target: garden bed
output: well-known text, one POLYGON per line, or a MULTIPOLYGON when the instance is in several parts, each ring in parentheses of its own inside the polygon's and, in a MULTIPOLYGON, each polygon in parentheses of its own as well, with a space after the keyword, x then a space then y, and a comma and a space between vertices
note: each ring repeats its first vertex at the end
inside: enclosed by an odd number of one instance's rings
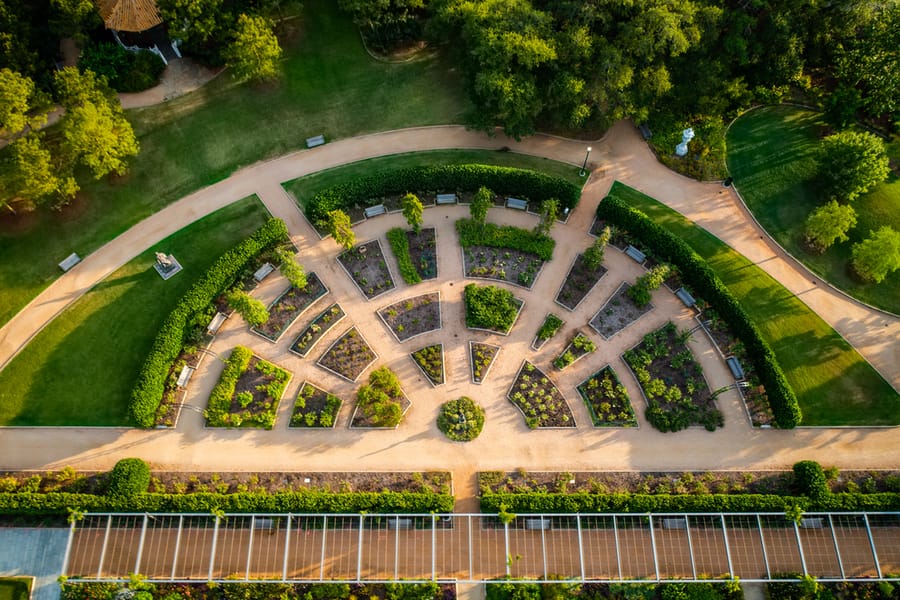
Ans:
POLYGON ((576 427, 575 421, 570 409, 564 397, 557 387, 542 371, 526 360, 522 365, 512 385, 507 393, 507 397, 522 413, 529 429, 546 428, 576 427))
POLYGON ((534 254, 508 248, 495 248, 478 245, 473 245, 463 249, 464 272, 467 277, 489 279, 502 281, 530 289, 533 285, 543 266, 543 261, 534 254))
POLYGON ((608 271, 603 265, 593 270, 584 265, 584 254, 579 254, 574 261, 556 297, 556 303, 571 311, 575 310, 578 306, 608 271))
POLYGON ((315 273, 308 273, 307 278, 307 286, 302 291, 292 285, 268 307, 269 317, 267 322, 252 329, 252 331, 273 342, 277 341, 290 326, 317 300, 328 293, 328 289, 320 280, 315 273))
POLYGON ((410 354, 410 356, 426 377, 433 386, 437 386, 445 383, 445 376, 443 346, 441 343, 424 347, 410 354))
POLYGON ((480 384, 485 380, 492 365, 500 351, 500 346, 493 345, 474 341, 469 341, 469 352, 471 368, 471 376, 473 383, 480 384))
POLYGON ((604 228, 609 225, 612 233, 608 244, 622 251, 629 245, 634 245, 643 251, 645 250, 622 230, 616 226, 608 223, 606 220, 595 217, 589 232, 592 237, 599 237, 604 228))
POLYGON ((398 427, 403 417, 412 404, 405 395, 395 374, 386 367, 382 367, 372 372, 368 384, 361 386, 357 393, 357 403, 351 418, 351 428, 367 428, 390 429, 398 427))
POLYGON ((358 378, 378 357, 355 327, 352 327, 336 340, 320 358, 316 364, 350 382, 355 382, 358 378))
POLYGON ((399 342, 403 342, 419 335, 441 328, 440 292, 434 292, 402 300, 377 311, 378 315, 399 342))
POLYGON ((252 354, 248 348, 237 346, 232 352, 218 383, 212 391, 204 415, 208 427, 253 427, 270 429, 274 426, 278 405, 291 376, 289 372, 252 354))
POLYGON ((201 349, 196 346, 184 346, 169 370, 166 380, 166 384, 160 404, 156 412, 154 426, 156 428, 172 428, 176 426, 181 410, 185 389, 177 387, 177 381, 183 368, 187 366, 197 369, 202 358, 201 349))
POLYGON ((577 332, 559 356, 554 359, 553 364, 557 369, 562 370, 589 354, 596 350, 596 344, 582 333, 577 332))
POLYGON ((395 284, 393 280, 380 244, 378 240, 373 240, 364 244, 359 245, 338 255, 339 262, 366 298, 370 300, 394 288, 395 284))
POLYGON ((548 313, 537 333, 531 345, 532 349, 537 351, 562 328, 561 327, 566 323, 556 315, 552 313, 548 313))
POLYGON ((471 329, 487 331, 504 335, 508 335, 524 306, 524 301, 514 297, 508 290, 494 286, 479 286, 475 284, 468 284, 465 288, 464 293, 466 326, 471 329))
POLYGON ((638 308, 627 293, 631 286, 627 283, 623 283, 594 316, 590 322, 590 326, 605 339, 611 338, 654 308, 651 303, 642 308, 638 308))
POLYGON ((485 417, 484 409, 470 398, 464 396, 454 400, 445 402, 441 407, 437 421, 438 429, 453 441, 463 442, 470 441, 478 437, 483 428, 485 417))
POLYGON ((345 314, 343 310, 337 302, 328 307, 321 313, 315 317, 312 321, 297 338, 291 346, 290 351, 302 357, 306 357, 308 353, 312 350, 317 342, 335 325, 344 318, 345 314))
POLYGON ((338 413, 342 404, 341 399, 308 382, 304 382, 299 391, 294 404, 289 427, 294 428, 332 428, 336 425, 338 413))
POLYGON ((577 386, 578 391, 588 408, 594 427, 607 427, 611 426, 626 427, 634 427, 638 425, 632 405, 625 389, 611 366, 607 365, 577 386))
POLYGON ((411 230, 405 232, 408 241, 410 258, 414 267, 422 280, 428 280, 437 278, 438 272, 437 268, 436 245, 436 232, 435 228, 422 228, 418 234, 411 230))
POLYGON ((664 432, 677 431, 698 423, 711 431, 724 424, 723 414, 716 408, 714 398, 709 390, 700 365, 694 358, 686 343, 691 333, 678 331, 671 322, 661 328, 646 335, 638 345, 624 353, 623 358, 634 373, 648 402, 647 419, 654 427, 664 432))

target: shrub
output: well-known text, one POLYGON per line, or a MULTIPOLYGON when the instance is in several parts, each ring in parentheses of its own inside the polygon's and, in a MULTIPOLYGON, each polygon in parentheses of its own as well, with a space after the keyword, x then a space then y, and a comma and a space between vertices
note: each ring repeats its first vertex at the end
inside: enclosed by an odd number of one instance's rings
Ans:
POLYGON ((157 55, 147 50, 142 50, 135 53, 126 50, 119 45, 109 42, 99 42, 86 46, 79 59, 79 69, 84 70, 89 70, 106 77, 110 87, 119 92, 139 92, 156 85, 166 66, 157 55))
POLYGON ((424 209, 422 203, 416 195, 408 192, 401 200, 401 205, 404 217, 410 226, 417 235, 420 232, 424 209))
POLYGON ((368 385, 361 386, 357 393, 358 406, 370 420, 374 427, 397 427, 402 419, 402 408, 400 402, 402 391, 399 380, 393 372, 387 367, 381 367, 370 374, 368 385))
POLYGON ((118 461, 109 474, 107 490, 107 495, 119 498, 129 498, 139 494, 146 493, 149 487, 151 475, 149 465, 139 458, 126 458, 118 461))
MULTIPOLYGON (((236 384, 241 375, 247 370, 253 355, 251 350, 245 347, 238 346, 233 349, 231 354, 225 363, 225 367, 218 382, 212 391, 208 403, 208 408, 203 412, 206 419, 214 426, 222 426, 226 424, 221 421, 229 413, 236 384)), ((250 399, 252 402, 252 393, 250 399)))
POLYGON ((480 226, 484 225, 489 210, 493 205, 493 192, 482 185, 474 195, 470 204, 470 213, 472 222, 480 226))
POLYGON ((269 314, 264 304, 259 300, 254 298, 242 290, 233 290, 227 294, 226 299, 230 307, 241 315, 248 325, 252 327, 257 327, 267 322, 269 318, 269 314))
POLYGON ((456 222, 456 228, 461 246, 466 247, 476 245, 516 250, 533 254, 546 261, 551 260, 555 246, 555 241, 546 235, 511 226, 501 226, 488 223, 481 225, 470 219, 461 219, 456 222))
POLYGON ((879 283, 890 273, 900 268, 900 233, 888 226, 882 226, 876 231, 870 233, 870 237, 852 247, 852 265, 857 274, 864 280, 879 283))
POLYGON ((661 264, 653 267, 648 272, 637 279, 634 285, 628 289, 627 293, 638 308, 642 308, 649 304, 651 297, 651 292, 659 288, 665 280, 670 271, 669 265, 661 264))
POLYGON ((467 327, 493 330, 506 333, 512 326, 518 314, 519 305, 510 291, 494 286, 479 286, 475 284, 468 284, 464 289, 466 312, 466 323, 467 327))
POLYGON ((544 341, 550 339, 559 329, 563 325, 563 321, 557 316, 551 313, 547 315, 544 322, 538 331, 536 336, 539 340, 544 341))
POLYGON ((890 172, 888 156, 884 142, 874 134, 867 132, 845 131, 824 138, 818 157, 819 163, 818 176, 826 192, 831 199, 853 201, 885 179, 890 172))
POLYGON ((412 285, 421 282, 421 278, 413 263, 409 250, 409 242, 405 232, 400 228, 393 228, 387 232, 387 238, 394 254, 398 261, 401 276, 407 284, 412 285))
POLYGON ((464 396, 457 399, 446 402, 441 407, 437 421, 438 429, 450 439, 456 441, 470 441, 478 437, 484 425, 485 413, 482 407, 469 398, 464 396))
POLYGON ((279 269, 282 275, 296 288, 302 291, 306 289, 308 282, 306 273, 304 267, 296 261, 293 253, 288 250, 283 248, 280 248, 275 251, 279 262, 279 269))
POLYGON ((814 502, 818 503, 824 501, 830 493, 826 476, 822 467, 817 461, 808 460, 798 462, 793 465, 793 471, 795 480, 795 484, 799 492, 814 502))
POLYGON ((609 243, 612 234, 609 226, 606 226, 594 242, 584 253, 583 258, 585 267, 592 271, 596 271, 602 264, 604 258, 605 246, 609 243))
POLYGON ((816 209, 810 214, 805 223, 804 229, 807 242, 816 251, 823 252, 837 241, 845 242, 849 239, 846 234, 848 230, 856 225, 857 219, 856 213, 852 206, 839 204, 833 200, 816 209))

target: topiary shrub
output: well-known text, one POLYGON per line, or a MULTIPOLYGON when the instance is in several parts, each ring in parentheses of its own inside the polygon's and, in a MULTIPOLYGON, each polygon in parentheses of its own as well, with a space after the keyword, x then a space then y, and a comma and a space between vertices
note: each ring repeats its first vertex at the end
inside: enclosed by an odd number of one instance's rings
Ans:
POLYGON ((146 462, 138 458, 126 458, 119 460, 109 474, 107 491, 107 495, 124 498, 148 492, 151 476, 149 467, 146 462))
POLYGON ((793 467, 795 482, 798 492, 807 497, 814 502, 818 503, 824 501, 830 493, 825 474, 823 468, 817 461, 805 460, 794 464, 793 467))
POLYGON ((478 437, 482 430, 484 424, 485 414, 483 408, 468 397, 463 396, 458 399, 446 402, 441 407, 437 421, 438 429, 453 441, 470 441, 478 437))

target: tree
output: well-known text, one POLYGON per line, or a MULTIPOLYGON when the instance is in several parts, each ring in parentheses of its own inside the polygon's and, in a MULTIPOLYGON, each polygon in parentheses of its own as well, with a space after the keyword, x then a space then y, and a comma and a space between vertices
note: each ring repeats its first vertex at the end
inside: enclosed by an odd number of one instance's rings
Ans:
POLYGON ((7 68, 2 68, 0 72, 0 137, 10 139, 24 134, 26 129, 30 129, 38 127, 46 121, 45 99, 37 90, 33 80, 7 68))
POLYGON ((583 258, 585 267, 592 271, 597 270, 603 262, 605 249, 611 237, 611 231, 609 226, 606 226, 594 242, 584 253, 583 258))
POLYGON ((328 212, 328 219, 326 225, 326 230, 333 238, 336 243, 348 250, 354 246, 356 240, 349 217, 344 211, 338 209, 328 212))
POLYGON ((886 178, 889 172, 889 162, 884 142, 879 137, 867 132, 845 131, 827 137, 823 140, 819 156, 819 177, 826 192, 832 199, 852 201, 872 188, 886 178))
POLYGON ((550 198, 543 201, 541 205, 540 221, 534 229, 535 234, 548 235, 550 232, 558 216, 558 210, 559 204, 557 199, 550 198))
POLYGON ((484 225, 489 210, 493 205, 493 193, 487 188, 482 186, 475 194, 470 204, 470 213, 472 221, 479 225, 484 225))
POLYGON ((269 317, 268 311, 263 303, 245 292, 240 290, 233 290, 226 295, 226 300, 230 307, 240 314, 247 324, 254 328, 267 322, 269 317))
POLYGON ((16 206, 26 210, 31 210, 38 204, 54 199, 64 202, 74 196, 79 187, 70 173, 65 172, 61 174, 50 153, 42 143, 43 138, 40 133, 34 132, 11 142, 3 169, 0 173, 0 206, 4 206, 15 213, 16 206))
POLYGON ((794 481, 798 491, 804 496, 817 503, 824 501, 830 493, 826 477, 823 469, 818 462, 810 460, 796 462, 793 466, 794 481))
POLYGON ((805 234, 808 243, 819 252, 823 252, 836 241, 848 241, 847 231, 856 225, 857 219, 856 213, 851 205, 840 205, 837 201, 833 200, 816 209, 809 215, 805 225, 805 234))
POLYGON ((222 0, 158 0, 157 4, 160 14, 167 24, 172 37, 183 40, 185 49, 206 63, 217 66, 223 64, 222 54, 235 23, 235 16, 222 0))
POLYGON ((111 172, 122 176, 127 170, 127 160, 138 153, 139 146, 132 128, 120 108, 107 103, 97 105, 89 102, 68 110, 61 120, 64 146, 75 161, 87 167, 98 180, 111 172))
POLYGON ((900 233, 888 226, 883 226, 876 231, 870 233, 870 237, 852 247, 852 265, 857 274, 864 280, 879 283, 885 279, 890 273, 900 268, 900 233))
POLYGON ((403 212, 403 216, 416 234, 420 232, 423 215, 423 206, 416 194, 408 193, 401 200, 401 205, 403 212))
POLYGON ((58 37, 72 37, 81 42, 85 37, 83 33, 102 25, 97 7, 93 0, 49 0, 52 8, 50 24, 50 28, 58 37))
POLYGON ((425 14, 425 0, 381 0, 373 2, 372 0, 338 0, 340 8, 352 14, 354 22, 359 28, 369 46, 381 52, 388 52, 404 43, 418 40, 421 35, 420 17, 425 14))
POLYGON ((279 74, 278 62, 282 55, 282 50, 273 31, 273 23, 265 17, 242 14, 238 18, 234 34, 234 40, 224 53, 227 63, 232 69, 235 77, 241 80, 269 80, 277 78, 279 74))
POLYGON ((297 262, 293 253, 283 248, 278 248, 275 253, 279 261, 279 270, 288 280, 292 286, 302 291, 306 289, 308 283, 306 273, 304 267, 297 262))

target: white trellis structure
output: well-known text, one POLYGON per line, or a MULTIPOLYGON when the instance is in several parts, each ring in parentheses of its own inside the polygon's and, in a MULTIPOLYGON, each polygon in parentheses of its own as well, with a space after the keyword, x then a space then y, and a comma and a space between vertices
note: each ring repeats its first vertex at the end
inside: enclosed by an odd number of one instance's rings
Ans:
POLYGON ((89 514, 71 525, 63 572, 72 581, 127 581, 133 572, 155 582, 237 581, 310 582, 345 581, 349 582, 432 581, 484 582, 508 577, 561 582, 695 581, 739 577, 744 581, 788 580, 786 574, 813 575, 821 581, 900 580, 900 513, 809 513, 797 524, 780 513, 634 514, 568 514, 520 515, 505 523, 495 514, 89 514))

